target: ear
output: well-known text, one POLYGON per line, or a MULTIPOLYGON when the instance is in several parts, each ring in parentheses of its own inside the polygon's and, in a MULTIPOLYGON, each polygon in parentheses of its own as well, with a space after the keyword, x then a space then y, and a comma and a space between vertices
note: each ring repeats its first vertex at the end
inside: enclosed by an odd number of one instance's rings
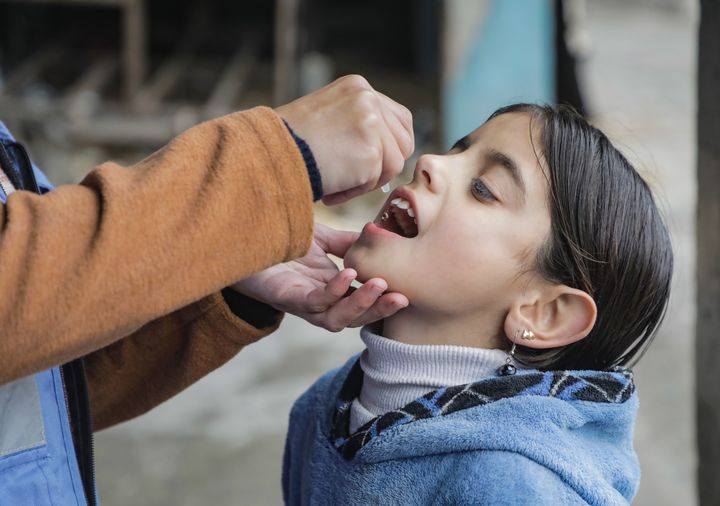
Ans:
POLYGON ((506 318, 504 327, 506 335, 512 340, 517 332, 525 329, 531 331, 535 336, 535 340, 523 340, 518 336, 515 340, 518 345, 539 349, 551 348, 564 346, 580 340, 587 336, 594 326, 597 314, 597 309, 593 298, 584 291, 568 287, 564 285, 549 285, 527 294, 511 308, 506 318))

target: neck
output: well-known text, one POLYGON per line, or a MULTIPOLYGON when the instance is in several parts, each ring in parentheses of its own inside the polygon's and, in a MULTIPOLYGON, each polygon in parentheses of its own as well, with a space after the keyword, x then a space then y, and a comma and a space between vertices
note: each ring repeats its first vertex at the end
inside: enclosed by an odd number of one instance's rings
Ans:
POLYGON ((402 343, 424 345, 440 344, 492 349, 504 349, 507 341, 501 338, 499 334, 503 324, 502 318, 485 318, 475 315, 466 317, 454 315, 429 315, 411 306, 383 320, 382 335, 386 337, 402 343))

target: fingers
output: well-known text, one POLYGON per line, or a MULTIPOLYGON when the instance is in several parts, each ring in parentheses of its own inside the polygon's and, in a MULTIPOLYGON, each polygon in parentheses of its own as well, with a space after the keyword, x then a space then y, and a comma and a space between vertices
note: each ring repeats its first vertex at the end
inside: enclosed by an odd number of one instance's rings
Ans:
POLYGON ((322 326, 328 330, 334 332, 338 332, 344 329, 370 309, 378 298, 380 298, 387 288, 387 284, 383 279, 375 278, 370 280, 354 291, 348 296, 343 298, 338 302, 327 310, 322 326))
POLYGON ((351 269, 345 269, 334 276, 325 286, 319 287, 312 291, 307 296, 307 311, 310 313, 322 313, 335 304, 347 293, 353 281, 357 276, 356 270, 351 269))
POLYGON ((396 292, 385 293, 388 287, 386 282, 379 278, 374 278, 368 281, 356 290, 350 286, 357 274, 353 269, 345 269, 328 282, 326 286, 318 288, 308 295, 308 312, 303 314, 295 313, 312 323, 333 332, 338 332, 348 327, 356 327, 371 323, 390 316, 408 306, 409 302, 406 296, 396 292))
POLYGON ((329 195, 324 196, 322 199, 323 204, 329 206, 340 204, 349 200, 366 192, 363 187, 356 187, 352 189, 334 193, 329 195))
POLYGON ((398 293, 391 293, 383 295, 387 287, 387 283, 379 278, 373 278, 349 295, 327 310, 322 326, 334 333, 350 326, 355 327, 379 320, 395 313, 409 304, 406 297, 398 293))
POLYGON ((391 316, 401 309, 407 307, 409 303, 408 299, 403 295, 396 292, 383 294, 369 309, 367 309, 364 313, 360 314, 350 323, 346 326, 353 327, 357 327, 369 324, 391 316))
POLYGON ((344 191, 324 196, 322 199, 323 204, 330 206, 342 203, 352 199, 358 196, 366 193, 371 190, 378 188, 384 184, 374 180, 373 182, 344 191))
POLYGON ((374 91, 366 95, 364 104, 367 111, 363 120, 358 125, 358 131, 363 139, 364 146, 359 144, 355 147, 362 165, 362 171, 357 185, 344 190, 353 192, 358 191, 365 192, 375 189, 396 176, 401 172, 404 165, 404 158, 399 143, 400 139, 396 138, 393 128, 401 132, 400 137, 404 137, 404 130, 395 115, 384 107, 381 100, 374 91))
POLYGON ((316 241, 325 252, 336 256, 342 258, 344 257, 347 251, 357 239, 360 233, 354 232, 337 230, 317 222, 315 222, 314 235, 316 241))
MULTIPOLYGON (((399 140, 392 130, 393 126, 386 121, 384 127, 380 129, 380 133, 382 149, 382 160, 381 171, 378 178, 374 181, 370 181, 364 186, 369 186, 368 190, 375 189, 393 179, 400 174, 404 166, 405 158, 403 154, 399 140)), ((403 131, 395 115, 389 114, 390 120, 395 123, 395 128, 403 131)))
POLYGON ((400 174, 404 166, 404 161, 411 156, 414 150, 414 134, 412 126, 412 115, 408 109, 379 92, 372 90, 377 99, 375 107, 379 112, 379 120, 373 129, 379 137, 381 149, 380 172, 376 177, 372 177, 362 185, 348 189, 342 198, 349 199, 364 193, 378 188, 400 174))
POLYGON ((380 92, 376 92, 380 98, 383 106, 383 114, 391 130, 397 141, 403 156, 406 159, 410 157, 414 151, 414 135, 412 114, 409 109, 396 102, 380 92))

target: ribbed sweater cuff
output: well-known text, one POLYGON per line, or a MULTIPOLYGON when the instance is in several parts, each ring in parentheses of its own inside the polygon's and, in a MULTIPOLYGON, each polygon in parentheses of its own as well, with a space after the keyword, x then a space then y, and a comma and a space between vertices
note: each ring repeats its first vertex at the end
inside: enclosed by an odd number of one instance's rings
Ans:
POLYGON ((270 327, 276 324, 282 313, 268 305, 246 296, 229 287, 221 291, 222 297, 232 313, 249 324, 259 329, 270 327))
POLYGON ((308 144, 300 137, 296 134, 286 121, 283 120, 288 130, 295 141, 304 159, 312 189, 314 201, 320 200, 323 196, 322 179, 314 156, 308 144))

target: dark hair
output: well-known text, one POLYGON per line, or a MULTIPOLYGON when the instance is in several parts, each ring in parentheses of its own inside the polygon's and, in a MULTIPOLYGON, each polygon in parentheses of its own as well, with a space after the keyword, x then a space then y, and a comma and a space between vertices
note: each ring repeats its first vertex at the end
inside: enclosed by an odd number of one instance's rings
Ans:
POLYGON ((547 350, 538 350, 519 346, 516 357, 521 362, 540 369, 585 369, 602 370, 617 366, 631 365, 639 359, 653 338, 664 316, 668 301, 673 267, 673 255, 668 232, 647 184, 627 160, 600 130, 592 126, 570 107, 527 104, 515 104, 496 110, 489 119, 514 111, 531 114, 531 140, 535 125, 540 127, 541 147, 535 150, 549 180, 549 205, 551 216, 551 230, 548 238, 537 254, 534 269, 549 281, 585 291, 594 298, 598 312, 596 323, 588 336, 572 344, 547 350))

